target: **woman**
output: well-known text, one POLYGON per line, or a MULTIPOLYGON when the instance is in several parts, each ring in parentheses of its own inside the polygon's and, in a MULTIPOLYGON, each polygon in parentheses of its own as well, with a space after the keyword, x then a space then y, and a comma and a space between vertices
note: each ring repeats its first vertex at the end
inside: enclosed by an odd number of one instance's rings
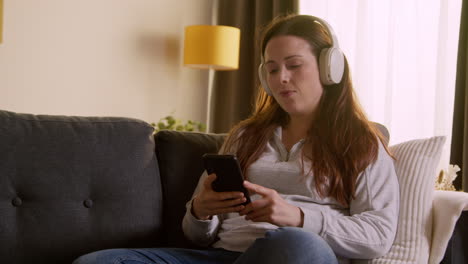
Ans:
POLYGON ((199 245, 211 246, 206 250, 170 249, 111 250, 86 255, 75 263, 303 263, 348 263, 350 259, 366 259, 379 257, 388 251, 393 242, 396 232, 399 204, 399 188, 391 157, 382 141, 382 137, 373 124, 368 121, 355 98, 347 62, 338 49, 335 37, 325 21, 311 16, 293 15, 276 19, 266 28, 261 42, 262 62, 259 72, 264 90, 259 93, 254 114, 233 128, 222 149, 221 153, 233 153, 237 155, 246 178, 244 185, 251 194, 252 203, 242 205, 246 200, 242 192, 214 192, 211 186, 217 175, 203 174, 191 200, 187 204, 187 210, 183 222, 183 230, 188 238, 199 245))

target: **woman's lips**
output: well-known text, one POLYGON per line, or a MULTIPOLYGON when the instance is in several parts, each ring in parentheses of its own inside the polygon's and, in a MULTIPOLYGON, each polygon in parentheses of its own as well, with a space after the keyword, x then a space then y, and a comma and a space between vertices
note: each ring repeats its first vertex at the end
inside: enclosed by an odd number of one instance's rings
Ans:
POLYGON ((288 97, 293 95, 295 92, 296 91, 291 90, 288 90, 280 92, 280 96, 284 97, 288 97))

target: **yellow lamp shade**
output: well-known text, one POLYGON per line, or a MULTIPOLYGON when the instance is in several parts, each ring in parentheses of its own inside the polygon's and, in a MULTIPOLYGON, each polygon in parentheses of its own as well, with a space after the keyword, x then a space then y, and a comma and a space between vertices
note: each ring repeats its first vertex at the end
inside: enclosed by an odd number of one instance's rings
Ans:
POLYGON ((240 29, 228 26, 198 25, 194 25, 185 27, 184 54, 184 65, 190 67, 204 69, 225 70, 234 70, 238 69, 239 61, 240 29))

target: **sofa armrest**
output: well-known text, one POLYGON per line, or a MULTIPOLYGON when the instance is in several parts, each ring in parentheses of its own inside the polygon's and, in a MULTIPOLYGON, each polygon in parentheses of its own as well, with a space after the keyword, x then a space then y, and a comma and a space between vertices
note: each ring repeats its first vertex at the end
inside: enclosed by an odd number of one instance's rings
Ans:
POLYGON ((446 264, 461 264, 468 263, 468 211, 463 211, 459 219, 458 220, 451 238, 447 246, 446 252, 444 257, 441 263, 446 264))
MULTIPOLYGON (((468 193, 463 192, 443 191, 435 191, 433 202, 433 217, 432 242, 430 256, 430 263, 440 263, 444 257, 449 241, 456 235, 455 232, 460 232, 460 226, 465 217, 466 216, 460 217, 464 211, 468 210, 468 193)), ((458 263, 457 261, 452 263, 458 263)))

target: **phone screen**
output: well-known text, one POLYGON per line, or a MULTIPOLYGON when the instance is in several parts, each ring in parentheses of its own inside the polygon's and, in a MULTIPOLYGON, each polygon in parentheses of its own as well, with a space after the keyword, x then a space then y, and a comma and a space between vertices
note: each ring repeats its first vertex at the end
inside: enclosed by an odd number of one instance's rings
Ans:
POLYGON ((204 154, 203 157, 205 168, 208 174, 216 173, 217 177, 216 180, 212 183, 212 187, 214 191, 220 192, 235 191, 239 191, 243 192, 247 200, 244 204, 250 203, 250 198, 247 189, 243 186, 243 182, 244 178, 238 161, 235 155, 204 154))

